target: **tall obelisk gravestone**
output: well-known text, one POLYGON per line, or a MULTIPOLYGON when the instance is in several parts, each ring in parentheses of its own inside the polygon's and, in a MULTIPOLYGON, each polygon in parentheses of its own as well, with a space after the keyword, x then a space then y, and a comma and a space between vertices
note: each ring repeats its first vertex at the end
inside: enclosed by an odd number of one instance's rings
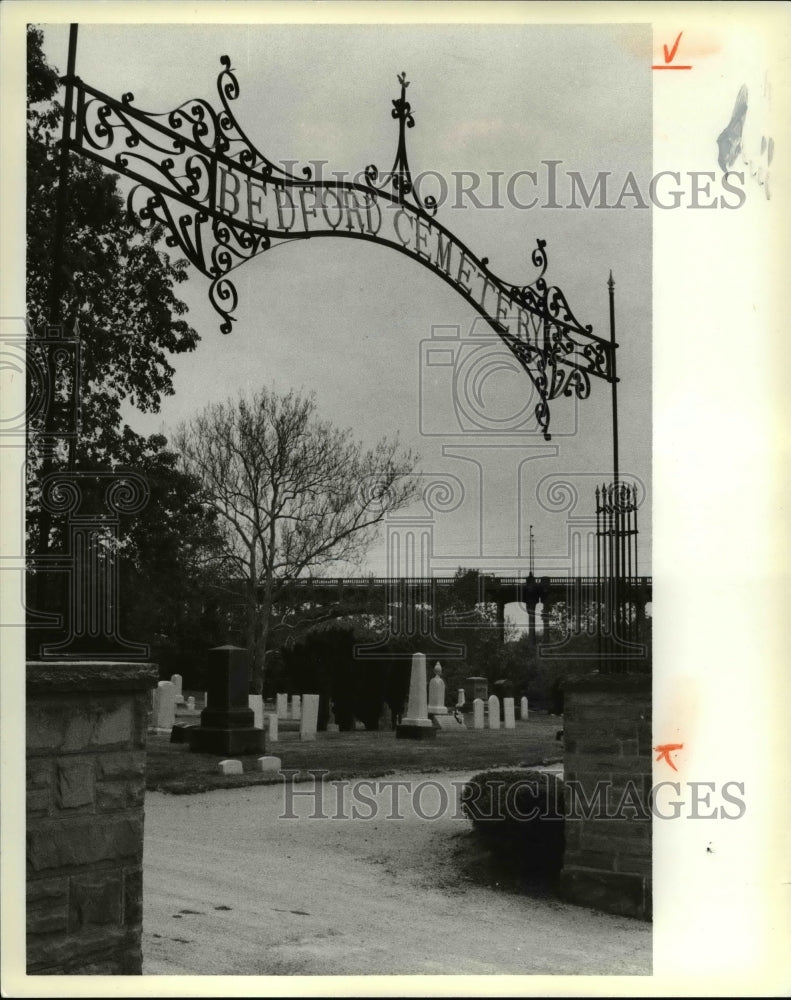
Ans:
POLYGON ((412 663, 407 714, 396 728, 396 738, 419 739, 431 739, 436 738, 436 730, 427 712, 426 659, 423 653, 414 653, 412 659, 412 663))

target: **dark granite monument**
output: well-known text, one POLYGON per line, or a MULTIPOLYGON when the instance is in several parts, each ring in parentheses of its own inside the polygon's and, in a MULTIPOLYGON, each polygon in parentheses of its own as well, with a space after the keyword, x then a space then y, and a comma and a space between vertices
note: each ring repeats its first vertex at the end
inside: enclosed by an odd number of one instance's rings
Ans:
POLYGON ((207 705, 201 713, 201 725, 189 731, 190 750, 221 755, 265 753, 265 731, 254 727, 254 714, 248 703, 249 680, 248 669, 248 655, 245 649, 228 645, 209 650, 209 664, 207 686, 207 705))

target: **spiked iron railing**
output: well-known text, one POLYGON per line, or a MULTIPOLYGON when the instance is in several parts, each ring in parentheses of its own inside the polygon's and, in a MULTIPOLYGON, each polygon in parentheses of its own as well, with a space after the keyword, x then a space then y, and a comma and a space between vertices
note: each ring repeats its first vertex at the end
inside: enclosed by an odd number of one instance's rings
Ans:
POLYGON ((646 648, 641 642, 643 625, 641 607, 632 598, 638 577, 637 546, 637 486, 624 483, 613 482, 596 488, 597 597, 600 671, 610 673, 646 669, 646 648))

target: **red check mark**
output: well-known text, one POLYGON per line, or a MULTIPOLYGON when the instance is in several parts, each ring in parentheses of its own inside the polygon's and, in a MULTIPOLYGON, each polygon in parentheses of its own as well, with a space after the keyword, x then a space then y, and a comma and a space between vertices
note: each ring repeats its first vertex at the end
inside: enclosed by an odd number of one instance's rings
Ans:
POLYGON ((664 55, 664 64, 652 65, 652 70, 692 70, 692 65, 686 65, 672 64, 678 50, 683 31, 680 31, 671 49, 669 51, 667 45, 663 45, 664 55))
POLYGON ((683 32, 682 30, 678 35, 669 53, 667 46, 663 45, 665 63, 667 64, 672 62, 676 54, 683 32))

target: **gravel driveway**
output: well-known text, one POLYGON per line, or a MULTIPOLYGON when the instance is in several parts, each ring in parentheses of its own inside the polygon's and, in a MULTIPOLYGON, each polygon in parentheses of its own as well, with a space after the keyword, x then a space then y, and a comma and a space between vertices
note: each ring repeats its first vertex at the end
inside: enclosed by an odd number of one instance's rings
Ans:
MULTIPOLYGON (((469 877, 469 862, 478 848, 469 825, 457 812, 455 783, 471 777, 465 774, 401 775, 392 778, 324 786, 321 800, 299 793, 290 809, 299 819, 283 819, 286 805, 284 785, 260 786, 180 797, 151 792, 146 797, 144 876, 144 973, 181 975, 570 974, 650 975, 652 925, 561 903, 552 897, 518 895, 469 877), (336 818, 355 807, 359 818, 336 818)), ((311 785, 292 785, 297 793, 311 792, 311 785)))

